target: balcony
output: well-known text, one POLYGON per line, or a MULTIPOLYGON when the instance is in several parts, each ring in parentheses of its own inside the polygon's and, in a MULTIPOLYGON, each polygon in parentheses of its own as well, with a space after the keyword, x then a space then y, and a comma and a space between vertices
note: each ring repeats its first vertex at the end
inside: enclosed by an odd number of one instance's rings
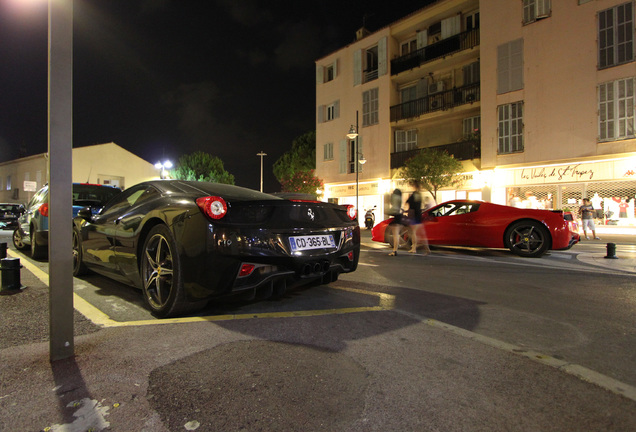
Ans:
MULTIPOLYGON (((439 151, 446 152, 451 155, 456 159, 460 161, 480 158, 480 141, 475 140, 471 140, 437 146, 429 147, 429 149, 439 151)), ((404 166, 407 160, 413 157, 422 149, 417 149, 400 152, 391 153, 391 159, 390 163, 391 169, 398 169, 404 166)))
POLYGON ((390 118, 391 122, 417 117, 424 114, 448 109, 462 105, 471 104, 480 100, 480 83, 477 83, 429 95, 425 97, 390 107, 390 118))
POLYGON ((391 75, 396 75, 400 73, 420 66, 421 65, 463 50, 471 49, 480 44, 480 37, 479 28, 471 30, 455 35, 432 44, 400 57, 391 61, 391 75))

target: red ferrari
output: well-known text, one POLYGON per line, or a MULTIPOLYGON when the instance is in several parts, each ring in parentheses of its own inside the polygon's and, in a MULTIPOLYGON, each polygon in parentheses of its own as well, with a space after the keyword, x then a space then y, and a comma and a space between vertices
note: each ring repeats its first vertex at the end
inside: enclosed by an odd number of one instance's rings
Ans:
MULTIPOLYGON (((481 201, 463 200, 456 200, 443 203, 424 211, 422 215, 423 224, 429 244, 494 248, 507 248, 517 255, 524 257, 539 257, 550 249, 557 250, 568 249, 581 240, 571 213, 555 210, 523 209, 481 201)), ((394 219, 390 218, 379 223, 372 230, 372 240, 392 244, 393 233, 389 225, 394 219)), ((400 247, 410 247, 411 243, 408 229, 401 227, 400 236, 400 247)), ((418 237, 422 237, 425 233, 419 233, 418 237)))

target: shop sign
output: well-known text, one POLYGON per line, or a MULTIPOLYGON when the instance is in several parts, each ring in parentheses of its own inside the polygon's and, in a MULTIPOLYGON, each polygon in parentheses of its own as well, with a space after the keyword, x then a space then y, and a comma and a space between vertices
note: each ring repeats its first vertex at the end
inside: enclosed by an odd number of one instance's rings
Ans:
MULTIPOLYGON (((356 195, 356 184, 346 184, 348 185, 336 186, 330 186, 329 191, 330 195, 335 197, 352 196, 356 195)), ((375 182, 371 183, 360 183, 358 186, 358 195, 375 195, 379 194, 379 182, 375 182)))
MULTIPOLYGON (((550 184, 583 182, 609 180, 615 180, 629 178, 630 166, 632 171, 636 172, 633 161, 627 160, 587 163, 581 163, 553 166, 526 168, 514 169, 506 174, 514 178, 508 178, 508 184, 522 185, 529 184, 550 184)), ((636 175, 632 175, 631 178, 636 178, 636 175)))

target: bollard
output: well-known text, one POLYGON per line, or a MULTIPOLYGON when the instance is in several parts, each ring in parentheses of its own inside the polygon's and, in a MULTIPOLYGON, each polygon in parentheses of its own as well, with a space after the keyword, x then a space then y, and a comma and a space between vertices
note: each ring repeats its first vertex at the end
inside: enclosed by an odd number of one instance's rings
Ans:
POLYGON ((0 259, 3 259, 7 257, 7 243, 0 243, 0 259))
POLYGON ((616 247, 615 243, 607 243, 606 247, 607 249, 607 255, 603 258, 610 259, 618 259, 618 257, 616 255, 616 247))
POLYGON ((25 288, 27 287, 22 286, 20 280, 20 270, 21 266, 19 258, 5 258, 0 260, 1 282, 0 291, 12 291, 14 292, 25 288))

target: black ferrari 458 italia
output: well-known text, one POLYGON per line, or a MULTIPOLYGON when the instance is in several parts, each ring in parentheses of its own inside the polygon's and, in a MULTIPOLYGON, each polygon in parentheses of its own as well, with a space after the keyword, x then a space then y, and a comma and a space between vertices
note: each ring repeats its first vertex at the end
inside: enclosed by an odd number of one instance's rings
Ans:
POLYGON ((109 201, 98 214, 92 214, 89 208, 82 209, 74 220, 73 243, 75 276, 80 275, 89 269, 111 278, 142 289, 145 300, 154 314, 160 317, 170 317, 201 308, 212 298, 242 294, 246 297, 266 298, 281 295, 286 289, 309 282, 329 283, 336 280, 339 274, 354 271, 357 267, 360 250, 360 231, 352 208, 324 202, 284 199, 245 188, 223 184, 174 180, 159 180, 146 182, 130 187, 109 201))

